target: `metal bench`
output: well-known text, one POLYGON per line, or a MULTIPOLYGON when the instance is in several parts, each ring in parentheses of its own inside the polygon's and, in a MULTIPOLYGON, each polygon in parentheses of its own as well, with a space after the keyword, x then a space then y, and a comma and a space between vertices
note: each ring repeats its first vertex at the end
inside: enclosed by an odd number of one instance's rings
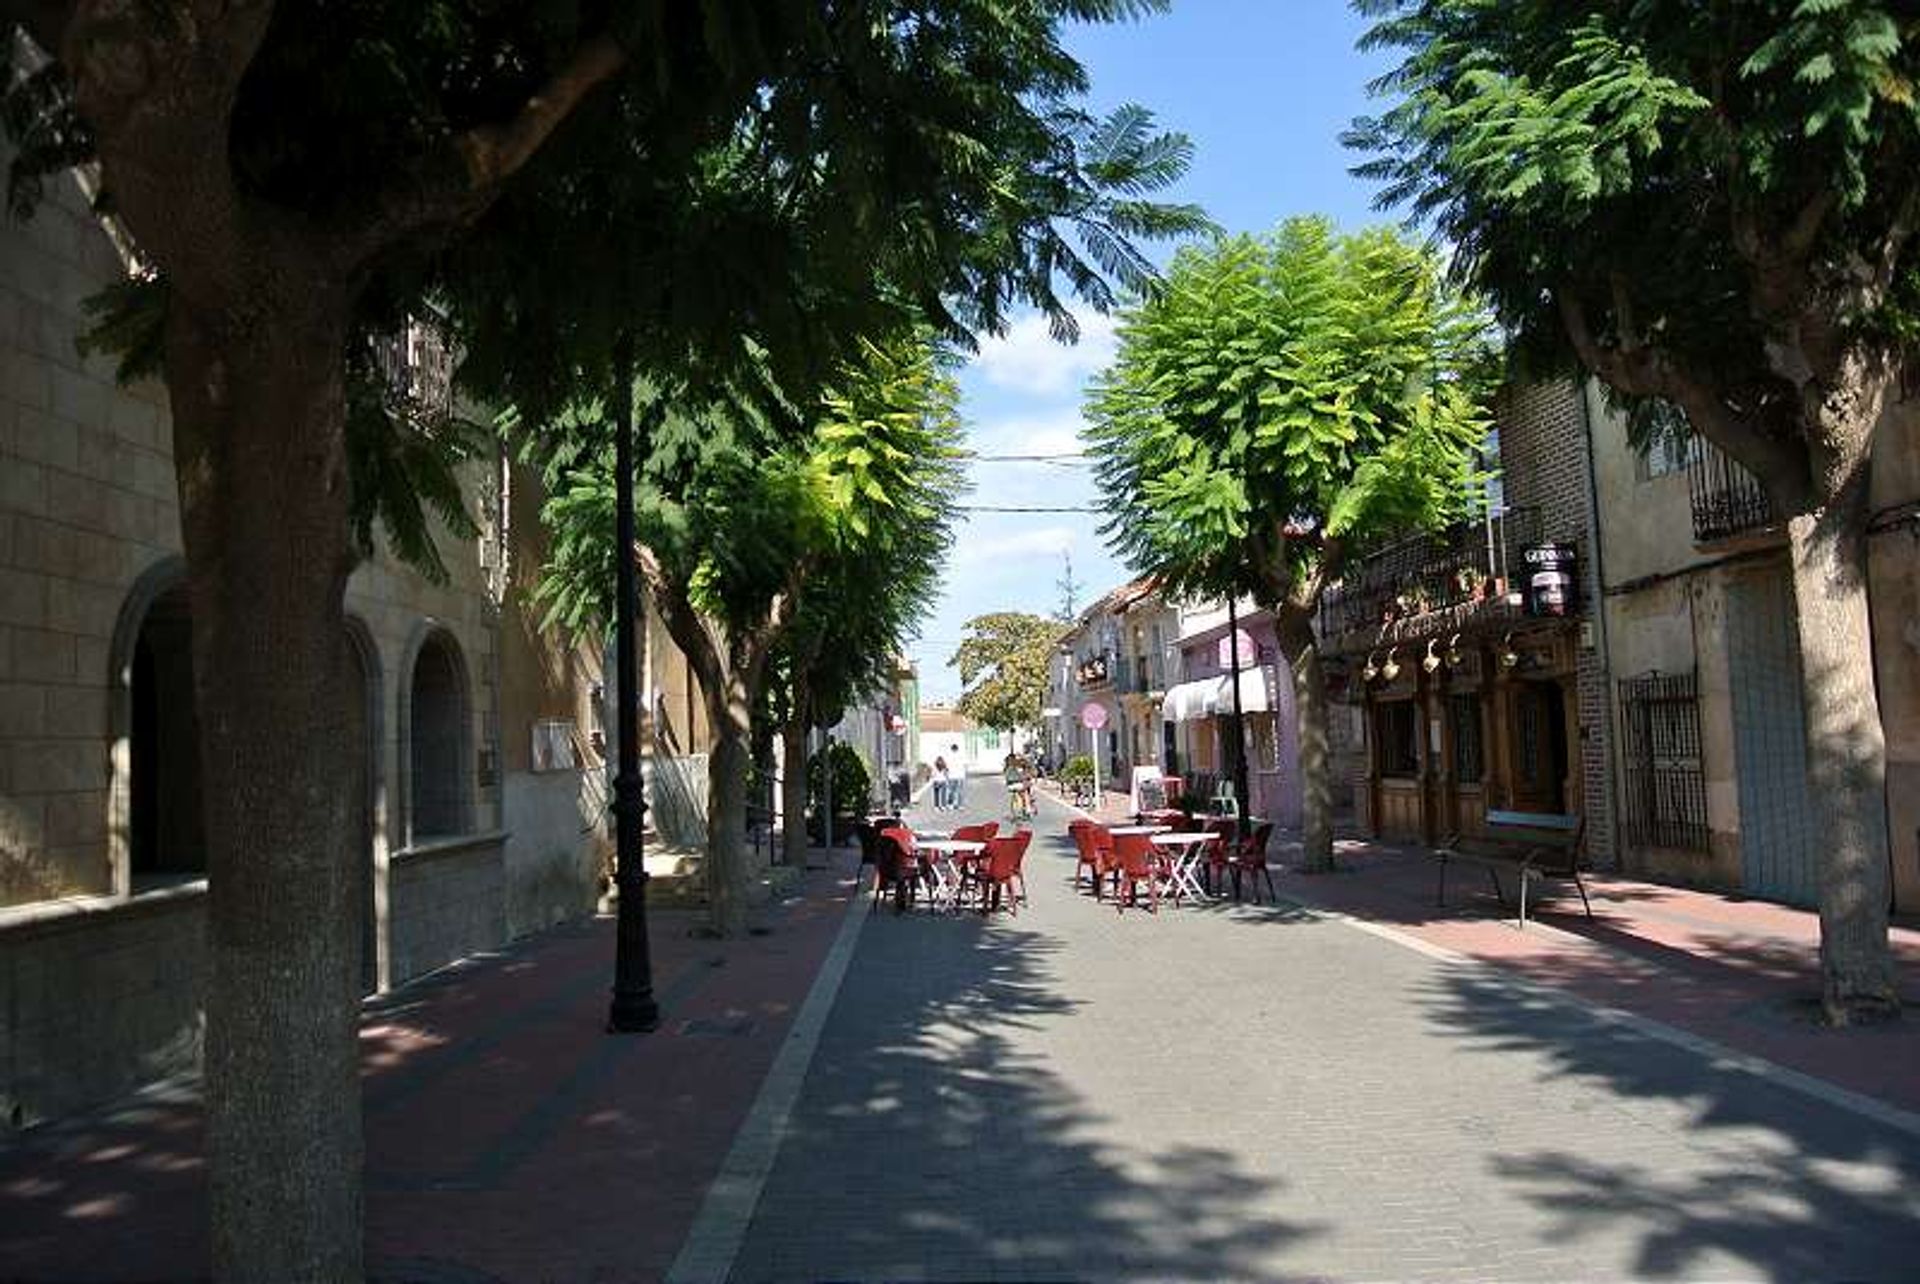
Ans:
POLYGON ((1446 871, 1450 861, 1470 862, 1486 867, 1503 908, 1507 903, 1498 873, 1501 868, 1513 869, 1519 881, 1519 928, 1524 930, 1527 920, 1529 882, 1547 877, 1571 879, 1580 894, 1587 918, 1593 915, 1579 872, 1584 816, 1491 810, 1486 815, 1487 830, 1477 841, 1488 844, 1487 849, 1463 847, 1460 834, 1450 835, 1433 853, 1439 863, 1438 903, 1444 907, 1446 871))

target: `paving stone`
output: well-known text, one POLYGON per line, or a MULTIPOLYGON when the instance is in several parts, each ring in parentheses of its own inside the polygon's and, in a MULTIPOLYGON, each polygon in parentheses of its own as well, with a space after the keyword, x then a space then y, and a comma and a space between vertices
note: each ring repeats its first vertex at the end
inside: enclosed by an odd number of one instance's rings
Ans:
MULTIPOLYGON (((1338 922, 1267 907, 1192 907, 1122 913, 1069 890, 1073 861, 1061 810, 1049 801, 1028 861, 1033 903, 1017 917, 877 912, 868 921, 741 1248, 733 1278, 894 1279, 1905 1279, 1920 1256, 1920 1140, 1555 1001, 1516 997, 1480 967, 1438 961, 1338 922)), ((914 817, 928 829, 987 817, 991 801, 977 788, 966 811, 914 817)))

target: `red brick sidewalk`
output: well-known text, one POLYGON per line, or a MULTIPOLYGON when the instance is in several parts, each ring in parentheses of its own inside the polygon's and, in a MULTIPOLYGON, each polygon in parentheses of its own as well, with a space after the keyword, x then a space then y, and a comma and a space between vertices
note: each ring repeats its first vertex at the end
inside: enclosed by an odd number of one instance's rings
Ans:
MULTIPOLYGON (((1835 1031, 1816 1024, 1819 925, 1817 914, 1775 904, 1600 875, 1586 876, 1595 919, 1586 920, 1572 886, 1534 909, 1545 912, 1522 933, 1495 899, 1483 871, 1470 865, 1449 871, 1447 907, 1437 907, 1435 863, 1422 852, 1355 840, 1337 843, 1338 872, 1324 875, 1287 874, 1283 895, 1393 929, 1425 943, 1498 966, 1605 1006, 1634 1013, 1906 1110, 1920 1112, 1920 929, 1896 925, 1892 934, 1909 1016, 1890 1026, 1835 1031)), ((1277 844, 1282 860, 1297 857, 1298 844, 1277 844)))
MULTIPOLYGON (((429 1282, 654 1280, 670 1265, 834 939, 851 891, 852 855, 840 854, 836 870, 809 874, 800 892, 774 911, 771 934, 731 943, 691 937, 694 914, 660 911, 652 918, 655 985, 664 1023, 652 1036, 610 1037, 602 1033, 612 967, 611 919, 551 931, 419 982, 370 1005, 363 1026, 369 1271, 374 1279, 429 1282)), ((206 1276, 201 1118, 191 1094, 176 1092, 25 1134, 0 1148, 0 1280, 172 1281, 206 1276)))

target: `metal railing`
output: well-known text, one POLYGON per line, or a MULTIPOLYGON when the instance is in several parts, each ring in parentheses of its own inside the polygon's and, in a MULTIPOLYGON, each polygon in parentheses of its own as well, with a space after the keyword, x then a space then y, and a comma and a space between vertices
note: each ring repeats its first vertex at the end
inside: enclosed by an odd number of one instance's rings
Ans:
POLYGON ((382 386, 384 400, 389 411, 429 430, 442 424, 451 414, 454 359, 450 338, 437 318, 409 318, 396 332, 375 337, 370 344, 373 369, 382 386))
POLYGON ((1122 693, 1145 693, 1165 690, 1166 685, 1165 676, 1166 667, 1164 657, 1137 655, 1131 657, 1122 657, 1116 662, 1114 682, 1115 690, 1122 693))
POLYGON ((1629 844, 1704 852, 1710 848, 1701 755, 1701 730, 1695 675, 1651 673, 1618 681, 1623 727, 1624 800, 1623 833, 1629 844))
POLYGON ((1339 582, 1327 588, 1320 611, 1321 636, 1330 639, 1359 630, 1376 630, 1393 621, 1497 598, 1524 579, 1524 548, 1541 542, 1543 523, 1539 507, 1512 507, 1500 514, 1399 541, 1349 566, 1339 582))
POLYGON ((1764 529, 1777 520, 1763 485, 1751 472, 1707 441, 1699 439, 1695 456, 1688 469, 1688 483, 1694 542, 1705 544, 1764 529))

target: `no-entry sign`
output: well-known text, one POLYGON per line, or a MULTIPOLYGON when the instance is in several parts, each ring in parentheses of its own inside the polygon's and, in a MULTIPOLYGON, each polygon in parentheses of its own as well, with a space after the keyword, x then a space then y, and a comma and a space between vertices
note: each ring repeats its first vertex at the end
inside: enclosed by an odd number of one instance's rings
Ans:
POLYGON ((1107 709, 1097 702, 1089 702, 1083 706, 1080 712, 1080 719, 1082 726, 1089 730, 1097 731, 1104 727, 1108 719, 1107 709))

